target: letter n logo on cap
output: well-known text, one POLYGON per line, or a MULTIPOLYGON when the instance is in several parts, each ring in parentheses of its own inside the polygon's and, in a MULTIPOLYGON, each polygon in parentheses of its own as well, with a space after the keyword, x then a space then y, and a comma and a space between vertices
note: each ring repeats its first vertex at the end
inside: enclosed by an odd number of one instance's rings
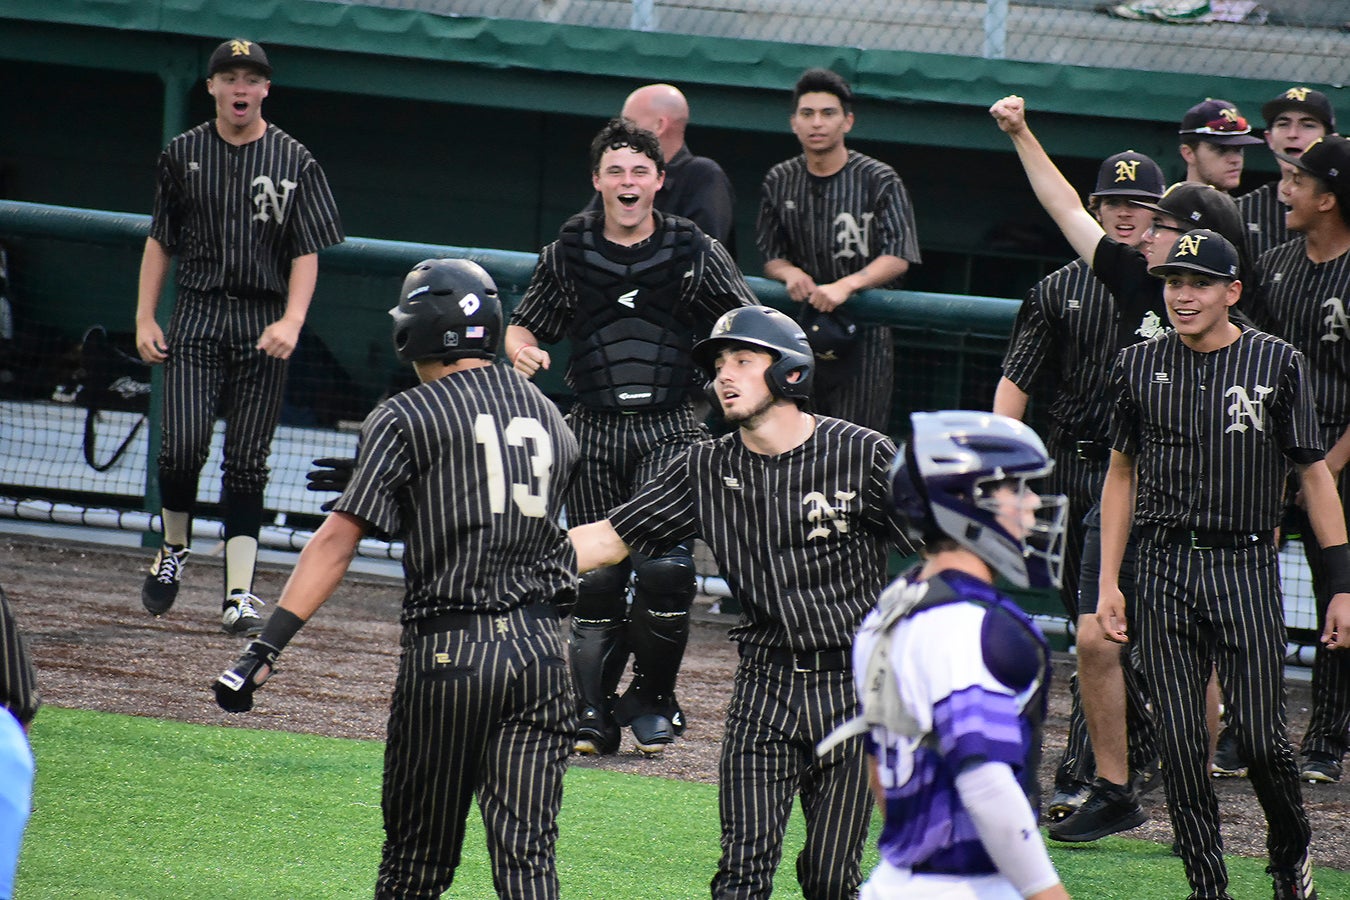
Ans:
POLYGON ((1125 181, 1132 182, 1136 182, 1139 160, 1128 160, 1122 159, 1115 162, 1115 169, 1116 173, 1115 182, 1117 183, 1125 181))
POLYGON ((1187 256, 1198 256, 1200 251, 1201 244, 1206 236, 1202 235, 1187 234, 1180 237, 1176 257, 1187 256))

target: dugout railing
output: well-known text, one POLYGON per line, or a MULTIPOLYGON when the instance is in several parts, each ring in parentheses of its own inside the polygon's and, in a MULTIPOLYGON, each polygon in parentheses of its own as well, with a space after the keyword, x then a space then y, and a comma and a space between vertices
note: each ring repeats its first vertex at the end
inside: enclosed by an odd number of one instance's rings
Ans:
MULTIPOLYGON (((81 400, 87 378, 111 376, 83 370, 80 342, 90 326, 101 325, 129 356, 139 262, 149 223, 149 216, 0 200, 0 240, 9 261, 0 285, 10 310, 10 332, 0 331, 0 516, 142 531, 151 542, 159 506, 151 463, 158 452, 159 368, 137 371, 132 362, 119 377, 153 380, 148 410, 112 403, 93 408, 81 400)), ((352 455, 363 415, 381 398, 413 383, 409 369, 398 364, 390 349, 388 309, 394 303, 401 278, 414 263, 428 257, 463 257, 479 262, 494 276, 509 311, 526 288, 537 257, 527 253, 353 237, 321 253, 319 284, 300 346, 293 357, 282 422, 272 446, 264 544, 299 550, 320 520, 320 496, 305 490, 305 474, 315 456, 352 455)), ((935 293, 872 290, 849 301, 857 319, 891 325, 896 341, 896 386, 892 401, 891 434, 902 441, 910 411, 943 408, 987 408, 1000 374, 1000 364, 1019 300, 935 293)), ((1292 628, 1307 631, 1313 624, 1309 585, 1297 543, 1285 551, 1286 619, 1292 628)), ((218 508, 221 429, 218 425, 201 483, 196 538, 219 539, 218 508)), ((752 276, 749 282, 762 303, 792 311, 782 284, 752 276)), ((1033 613, 1062 617, 1062 606, 1049 594, 1028 593, 1019 598, 1033 613)), ((560 376, 564 347, 540 387, 562 404, 569 398, 560 376)), ((364 555, 399 558, 402 546, 370 539, 360 548, 364 555)), ((161 301, 161 323, 173 298, 168 289, 161 301)))

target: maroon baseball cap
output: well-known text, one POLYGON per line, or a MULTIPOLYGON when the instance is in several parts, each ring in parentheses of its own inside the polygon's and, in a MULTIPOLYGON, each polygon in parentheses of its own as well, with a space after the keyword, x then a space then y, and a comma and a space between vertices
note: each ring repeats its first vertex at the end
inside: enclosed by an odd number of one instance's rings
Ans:
POLYGON ((1225 146, 1254 145, 1264 143, 1261 139, 1252 135, 1249 123, 1240 113, 1235 105, 1225 100, 1208 98, 1187 110, 1181 122, 1179 133, 1184 136, 1190 135, 1204 141, 1225 146))
POLYGON ((265 76, 270 78, 272 69, 266 53, 262 46, 258 43, 236 38, 222 42, 211 54, 208 65, 208 77, 224 69, 242 65, 254 67, 265 76))

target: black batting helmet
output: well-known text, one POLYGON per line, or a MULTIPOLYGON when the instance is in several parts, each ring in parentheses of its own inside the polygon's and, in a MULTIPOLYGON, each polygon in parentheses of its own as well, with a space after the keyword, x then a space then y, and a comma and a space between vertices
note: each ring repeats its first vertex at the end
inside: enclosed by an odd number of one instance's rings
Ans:
POLYGON ((776 358, 766 372, 766 380, 772 396, 796 400, 807 400, 810 396, 815 364, 812 349, 802 328, 790 317, 772 308, 763 306, 748 306, 729 311, 719 318, 708 337, 695 345, 692 351, 693 359, 705 372, 710 379, 715 378, 715 363, 717 354, 726 344, 744 344, 765 350, 776 358), (796 382, 789 381, 789 375, 794 372, 800 373, 796 382))
POLYGON ((494 359, 503 333, 503 314, 497 288, 491 276, 477 263, 462 259, 428 259, 417 264, 404 279, 397 306, 389 310, 393 323, 393 342, 398 359, 405 362, 428 359, 450 361, 466 358, 494 359))

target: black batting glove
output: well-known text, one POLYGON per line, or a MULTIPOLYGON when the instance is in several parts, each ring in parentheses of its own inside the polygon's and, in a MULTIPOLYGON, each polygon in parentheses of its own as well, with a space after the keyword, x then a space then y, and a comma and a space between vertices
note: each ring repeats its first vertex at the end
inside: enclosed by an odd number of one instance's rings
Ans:
MULTIPOLYGON (((306 474, 306 490, 320 492, 343 492, 349 483, 357 461, 354 457, 342 458, 330 458, 313 459, 313 465, 317 467, 306 474)), ((330 512, 335 504, 337 497, 327 501, 320 506, 321 511, 330 512)))
POLYGON ((253 707, 253 693, 275 672, 275 663, 280 649, 258 638, 249 643, 245 651, 234 664, 223 672, 212 685, 218 705, 227 712, 238 713, 250 711, 253 707))

